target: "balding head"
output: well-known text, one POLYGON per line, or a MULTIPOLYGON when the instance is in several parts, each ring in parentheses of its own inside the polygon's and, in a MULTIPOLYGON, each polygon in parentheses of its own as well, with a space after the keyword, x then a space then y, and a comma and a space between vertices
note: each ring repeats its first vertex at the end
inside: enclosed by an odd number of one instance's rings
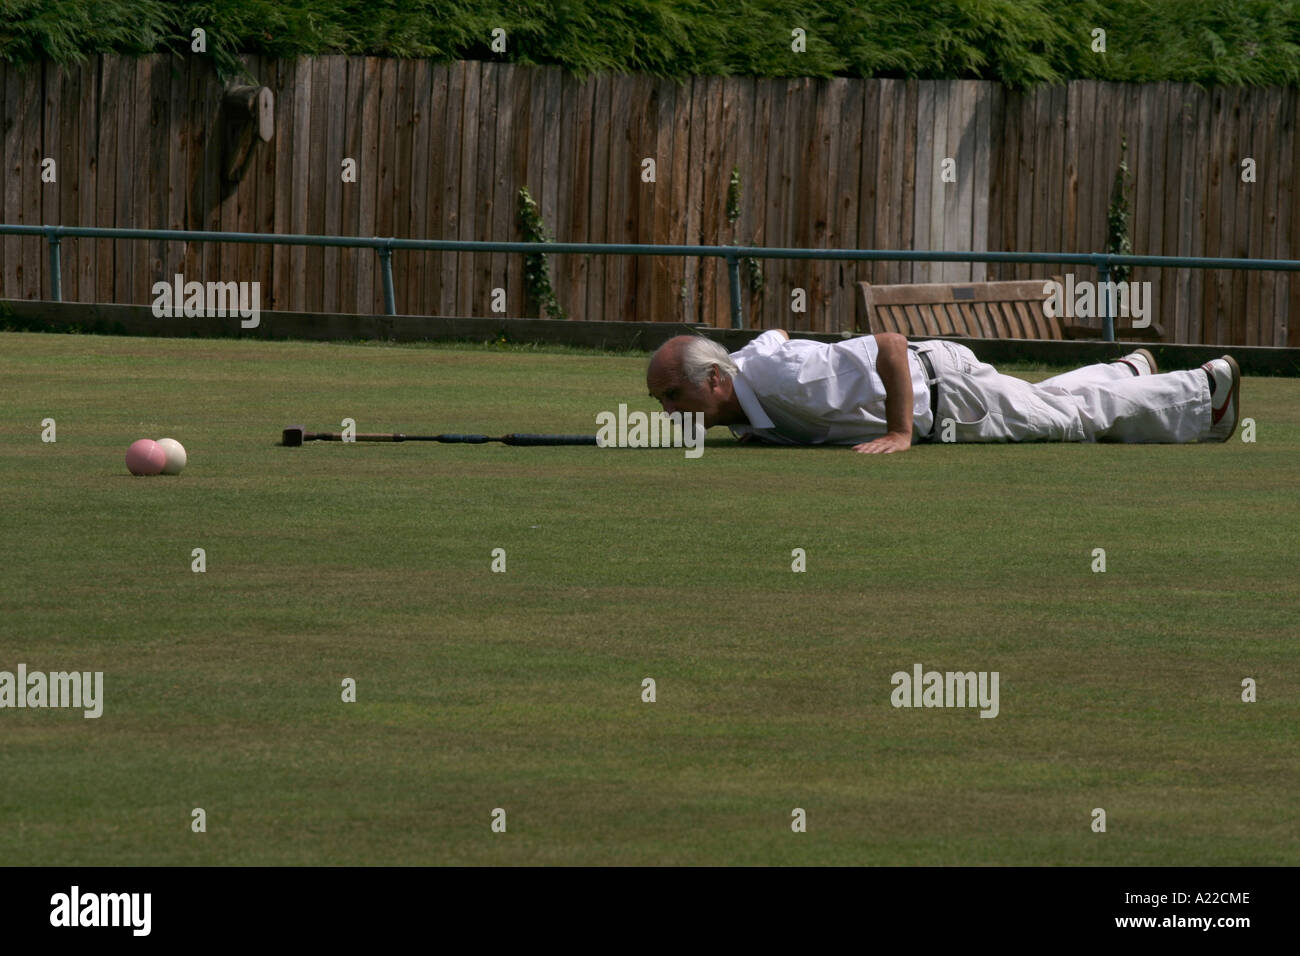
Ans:
POLYGON ((698 335, 683 335, 670 338, 652 356, 647 371, 647 384, 650 394, 660 402, 666 412, 703 412, 706 426, 744 423, 746 419, 735 397, 732 379, 738 369, 724 348, 712 340, 698 335))

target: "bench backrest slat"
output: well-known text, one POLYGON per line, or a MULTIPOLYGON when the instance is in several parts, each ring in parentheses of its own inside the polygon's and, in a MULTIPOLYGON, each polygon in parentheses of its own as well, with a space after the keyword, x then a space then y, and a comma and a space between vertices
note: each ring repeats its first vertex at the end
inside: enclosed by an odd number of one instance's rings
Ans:
MULTIPOLYGON (((977 338, 1036 338, 1040 339, 1095 338, 1100 336, 1099 324, 1073 324, 1078 321, 1045 314, 1047 278, 973 283, 927 283, 903 285, 876 285, 859 281, 860 326, 868 334, 897 331, 910 337, 949 335, 977 338)), ((1116 317, 1114 324, 1117 334, 1145 340, 1163 341, 1164 330, 1156 322, 1142 329, 1133 329, 1132 319, 1116 317)))
POLYGON ((1064 335, 1060 318, 1047 316, 1043 309, 1046 296, 1043 289, 1047 279, 1031 279, 959 284, 933 283, 875 286, 861 281, 859 301, 863 308, 867 333, 898 332, 911 337, 950 335, 970 337, 1031 338, 1063 339, 1064 335))

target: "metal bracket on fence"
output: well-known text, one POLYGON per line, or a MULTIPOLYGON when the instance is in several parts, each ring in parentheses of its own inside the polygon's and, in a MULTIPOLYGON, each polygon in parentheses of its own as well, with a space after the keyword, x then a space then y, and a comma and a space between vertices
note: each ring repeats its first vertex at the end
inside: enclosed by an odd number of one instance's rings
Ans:
POLYGON ((392 271, 392 239, 388 239, 388 244, 376 248, 380 259, 385 311, 387 315, 396 315, 395 295, 392 271))
POLYGON ((734 251, 729 251, 725 256, 729 279, 729 291, 731 318, 731 328, 736 329, 744 328, 740 285, 739 258, 734 251))
POLYGON ((61 280, 61 237, 62 227, 55 226, 46 228, 46 234, 49 245, 49 255, 51 290, 51 300, 56 301, 62 301, 61 280))

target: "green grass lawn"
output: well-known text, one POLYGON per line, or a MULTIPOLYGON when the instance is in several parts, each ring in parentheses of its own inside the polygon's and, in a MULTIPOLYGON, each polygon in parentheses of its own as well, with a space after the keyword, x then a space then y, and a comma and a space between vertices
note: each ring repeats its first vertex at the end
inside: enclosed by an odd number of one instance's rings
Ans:
POLYGON ((1247 379, 1242 412, 1258 421, 1257 444, 922 446, 900 455, 736 446, 720 428, 698 461, 673 450, 419 445, 275 446, 284 425, 336 430, 346 416, 362 431, 593 431, 598 410, 658 407, 644 394, 644 356, 569 351, 176 340, 13 333, 0 335, 0 670, 103 670, 106 702, 98 721, 69 710, 0 710, 0 862, 29 864, 1298 864, 1300 680, 1298 676, 1300 381, 1247 379), (894 709, 890 676, 917 663, 928 669, 1000 672, 1000 715, 982 720, 974 709, 894 709), (167 435, 185 443, 191 464, 180 478, 131 478, 122 457, 132 439, 167 435), (808 832, 791 833, 793 808, 807 810, 808 832), (57 444, 39 440, 44 418, 57 420, 57 444), (1240 701, 1245 677, 1258 681, 1258 703, 1240 701), (194 807, 207 811, 207 833, 190 832, 194 807), (356 679, 358 702, 340 701, 343 678, 356 679), (807 572, 791 573, 793 548, 807 550, 807 572), (507 573, 491 572, 493 548, 506 549, 507 573), (657 681, 657 702, 641 702, 643 678, 657 681), (1092 573, 1093 548, 1106 549, 1107 572, 1092 573), (1107 833, 1090 830, 1095 807, 1107 811, 1107 833), (507 810, 507 833, 489 828, 496 807, 507 810), (191 549, 202 547, 208 570, 191 572, 191 549))

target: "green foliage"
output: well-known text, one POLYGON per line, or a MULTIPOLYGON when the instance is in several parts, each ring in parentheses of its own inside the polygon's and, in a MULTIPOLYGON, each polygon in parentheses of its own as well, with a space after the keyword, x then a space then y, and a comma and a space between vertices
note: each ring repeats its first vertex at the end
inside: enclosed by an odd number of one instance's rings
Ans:
POLYGON ((738 167, 733 167, 730 176, 727 195, 726 212, 728 221, 733 227, 740 216, 740 202, 742 194, 741 180, 738 167))
MULTIPOLYGON (((1132 255, 1130 223, 1129 185, 1129 168, 1126 161, 1127 139, 1121 139, 1121 158, 1115 175, 1107 217, 1108 232, 1107 237, 1107 252, 1116 255, 1132 255)), ((1113 265, 1110 271, 1110 279, 1115 282, 1126 281, 1131 273, 1131 265, 1113 265)))
MULTIPOLYGON (((741 211, 740 205, 743 191, 739 168, 734 166, 729 179, 726 208, 727 219, 733 230, 733 242, 737 241, 734 234, 741 211)), ((755 257, 744 257, 739 261, 745 273, 748 285, 751 291, 757 294, 762 292, 765 282, 760 262, 755 257)), ((752 241, 748 244, 753 245, 752 241)))
MULTIPOLYGON (((549 319, 568 319, 567 315, 558 303, 551 282, 549 267, 544 254, 527 254, 525 258, 525 280, 528 300, 543 310, 549 319)), ((547 231, 540 212, 526 186, 519 190, 519 221, 525 242, 548 242, 553 241, 547 231)))
POLYGON ((1018 87, 1083 78, 1130 82, 1180 81, 1230 85, 1292 85, 1300 81, 1300 0, 924 0, 826 0, 743 0, 721 5, 702 0, 450 0, 377 0, 363 5, 336 0, 214 0, 0 0, 0 59, 18 63, 46 56, 63 63, 101 52, 139 53, 157 49, 188 53, 191 29, 201 25, 208 33, 209 53, 224 72, 237 71, 240 52, 286 57, 333 53, 557 64, 577 74, 632 72, 684 79, 692 75, 797 76, 856 76, 990 79, 1018 87), (492 29, 505 29, 508 49, 501 55, 490 50, 492 29), (1091 51, 1093 28, 1106 30, 1107 52, 1091 51), (791 30, 806 30, 806 52, 791 51, 791 30))

